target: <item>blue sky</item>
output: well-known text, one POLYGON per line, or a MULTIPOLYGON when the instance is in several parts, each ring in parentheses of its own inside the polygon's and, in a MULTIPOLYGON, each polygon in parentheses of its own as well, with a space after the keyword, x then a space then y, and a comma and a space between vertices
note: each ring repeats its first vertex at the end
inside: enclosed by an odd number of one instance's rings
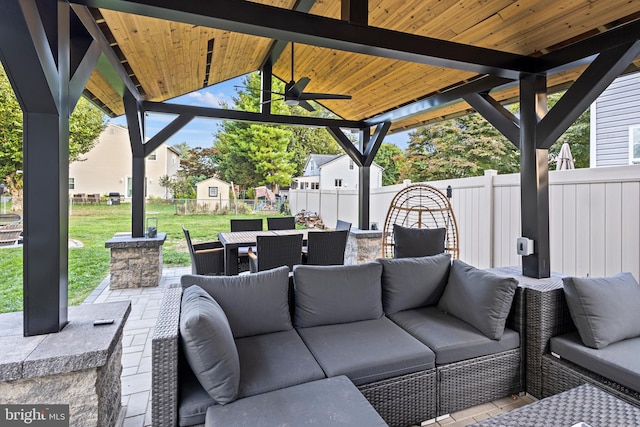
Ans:
MULTIPOLYGON (((220 107, 224 103, 232 105, 232 98, 236 92, 236 86, 242 85, 244 77, 238 77, 174 99, 166 102, 211 107, 220 107)), ((220 121, 212 119, 196 118, 169 139, 166 143, 173 145, 186 141, 190 146, 211 147, 213 143, 213 135, 218 130, 220 121)), ((146 125, 147 137, 152 137, 174 119, 174 115, 151 113, 146 117, 146 125)), ((394 143, 404 150, 408 142, 408 132, 401 133, 387 136, 383 142, 394 143)), ((120 116, 109 121, 113 123, 126 126, 126 120, 124 116, 120 116)))

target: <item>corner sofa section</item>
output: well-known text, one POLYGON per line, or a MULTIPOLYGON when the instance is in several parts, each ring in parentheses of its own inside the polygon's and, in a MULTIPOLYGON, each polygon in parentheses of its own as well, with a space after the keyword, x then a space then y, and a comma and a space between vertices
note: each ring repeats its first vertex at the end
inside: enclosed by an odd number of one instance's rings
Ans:
POLYGON ((522 294, 512 279, 499 278, 455 260, 452 267, 448 254, 431 257, 385 260, 353 266, 296 266, 290 283, 286 267, 250 275, 227 277, 183 276, 181 288, 166 289, 153 340, 152 415, 154 425, 194 425, 203 423, 207 408, 213 405, 232 413, 244 400, 324 378, 347 376, 389 426, 411 425, 470 406, 521 391, 524 384, 522 294), (227 401, 212 398, 218 392, 205 389, 194 373, 182 349, 185 338, 181 332, 181 304, 183 288, 198 285, 217 302, 226 316, 238 356, 239 373, 237 379, 237 393, 227 401), (487 324, 472 324, 483 317, 465 319, 454 302, 461 299, 476 316, 484 309, 492 320, 487 324), (489 338, 481 329, 485 327, 491 329, 489 338))

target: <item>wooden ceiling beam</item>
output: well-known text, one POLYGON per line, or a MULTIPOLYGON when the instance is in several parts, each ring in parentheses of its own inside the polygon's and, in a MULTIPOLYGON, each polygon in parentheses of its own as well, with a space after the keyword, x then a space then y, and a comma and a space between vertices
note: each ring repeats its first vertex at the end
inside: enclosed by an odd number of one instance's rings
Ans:
POLYGON ((247 34, 279 40, 285 40, 339 50, 399 60, 462 70, 514 79, 518 79, 521 73, 528 73, 535 69, 535 59, 526 56, 380 28, 367 26, 246 1, 219 0, 214 3, 197 0, 183 0, 179 2, 172 0, 70 0, 75 3, 168 20, 247 34))

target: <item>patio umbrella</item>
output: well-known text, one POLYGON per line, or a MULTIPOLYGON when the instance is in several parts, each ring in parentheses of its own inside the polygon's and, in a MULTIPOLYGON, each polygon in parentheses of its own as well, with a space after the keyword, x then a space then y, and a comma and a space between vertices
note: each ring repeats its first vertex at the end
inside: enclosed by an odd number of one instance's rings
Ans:
POLYGON ((575 169, 574 163, 569 144, 566 141, 562 146, 557 159, 557 170, 564 170, 575 169))

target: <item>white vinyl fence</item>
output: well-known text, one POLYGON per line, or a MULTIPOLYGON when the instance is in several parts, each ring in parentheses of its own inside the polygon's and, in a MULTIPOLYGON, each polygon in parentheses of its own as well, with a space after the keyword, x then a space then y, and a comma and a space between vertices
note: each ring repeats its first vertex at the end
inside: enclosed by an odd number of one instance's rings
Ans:
MULTIPOLYGON (((596 277, 615 274, 621 271, 629 271, 638 279, 640 275, 640 165, 556 171, 549 172, 551 270, 568 275, 596 277)), ((452 203, 460 233, 460 258, 467 263, 482 268, 521 265, 521 259, 516 253, 516 240, 521 234, 519 174, 498 175, 493 171, 487 171, 484 176, 427 183, 445 192, 448 185, 453 188, 452 203)), ((317 212, 327 226, 332 227, 338 218, 358 224, 357 190, 291 190, 289 197, 291 212, 295 214, 301 210, 317 212)), ((401 184, 371 190, 371 205, 370 220, 382 229, 390 201, 405 184, 401 184)))

